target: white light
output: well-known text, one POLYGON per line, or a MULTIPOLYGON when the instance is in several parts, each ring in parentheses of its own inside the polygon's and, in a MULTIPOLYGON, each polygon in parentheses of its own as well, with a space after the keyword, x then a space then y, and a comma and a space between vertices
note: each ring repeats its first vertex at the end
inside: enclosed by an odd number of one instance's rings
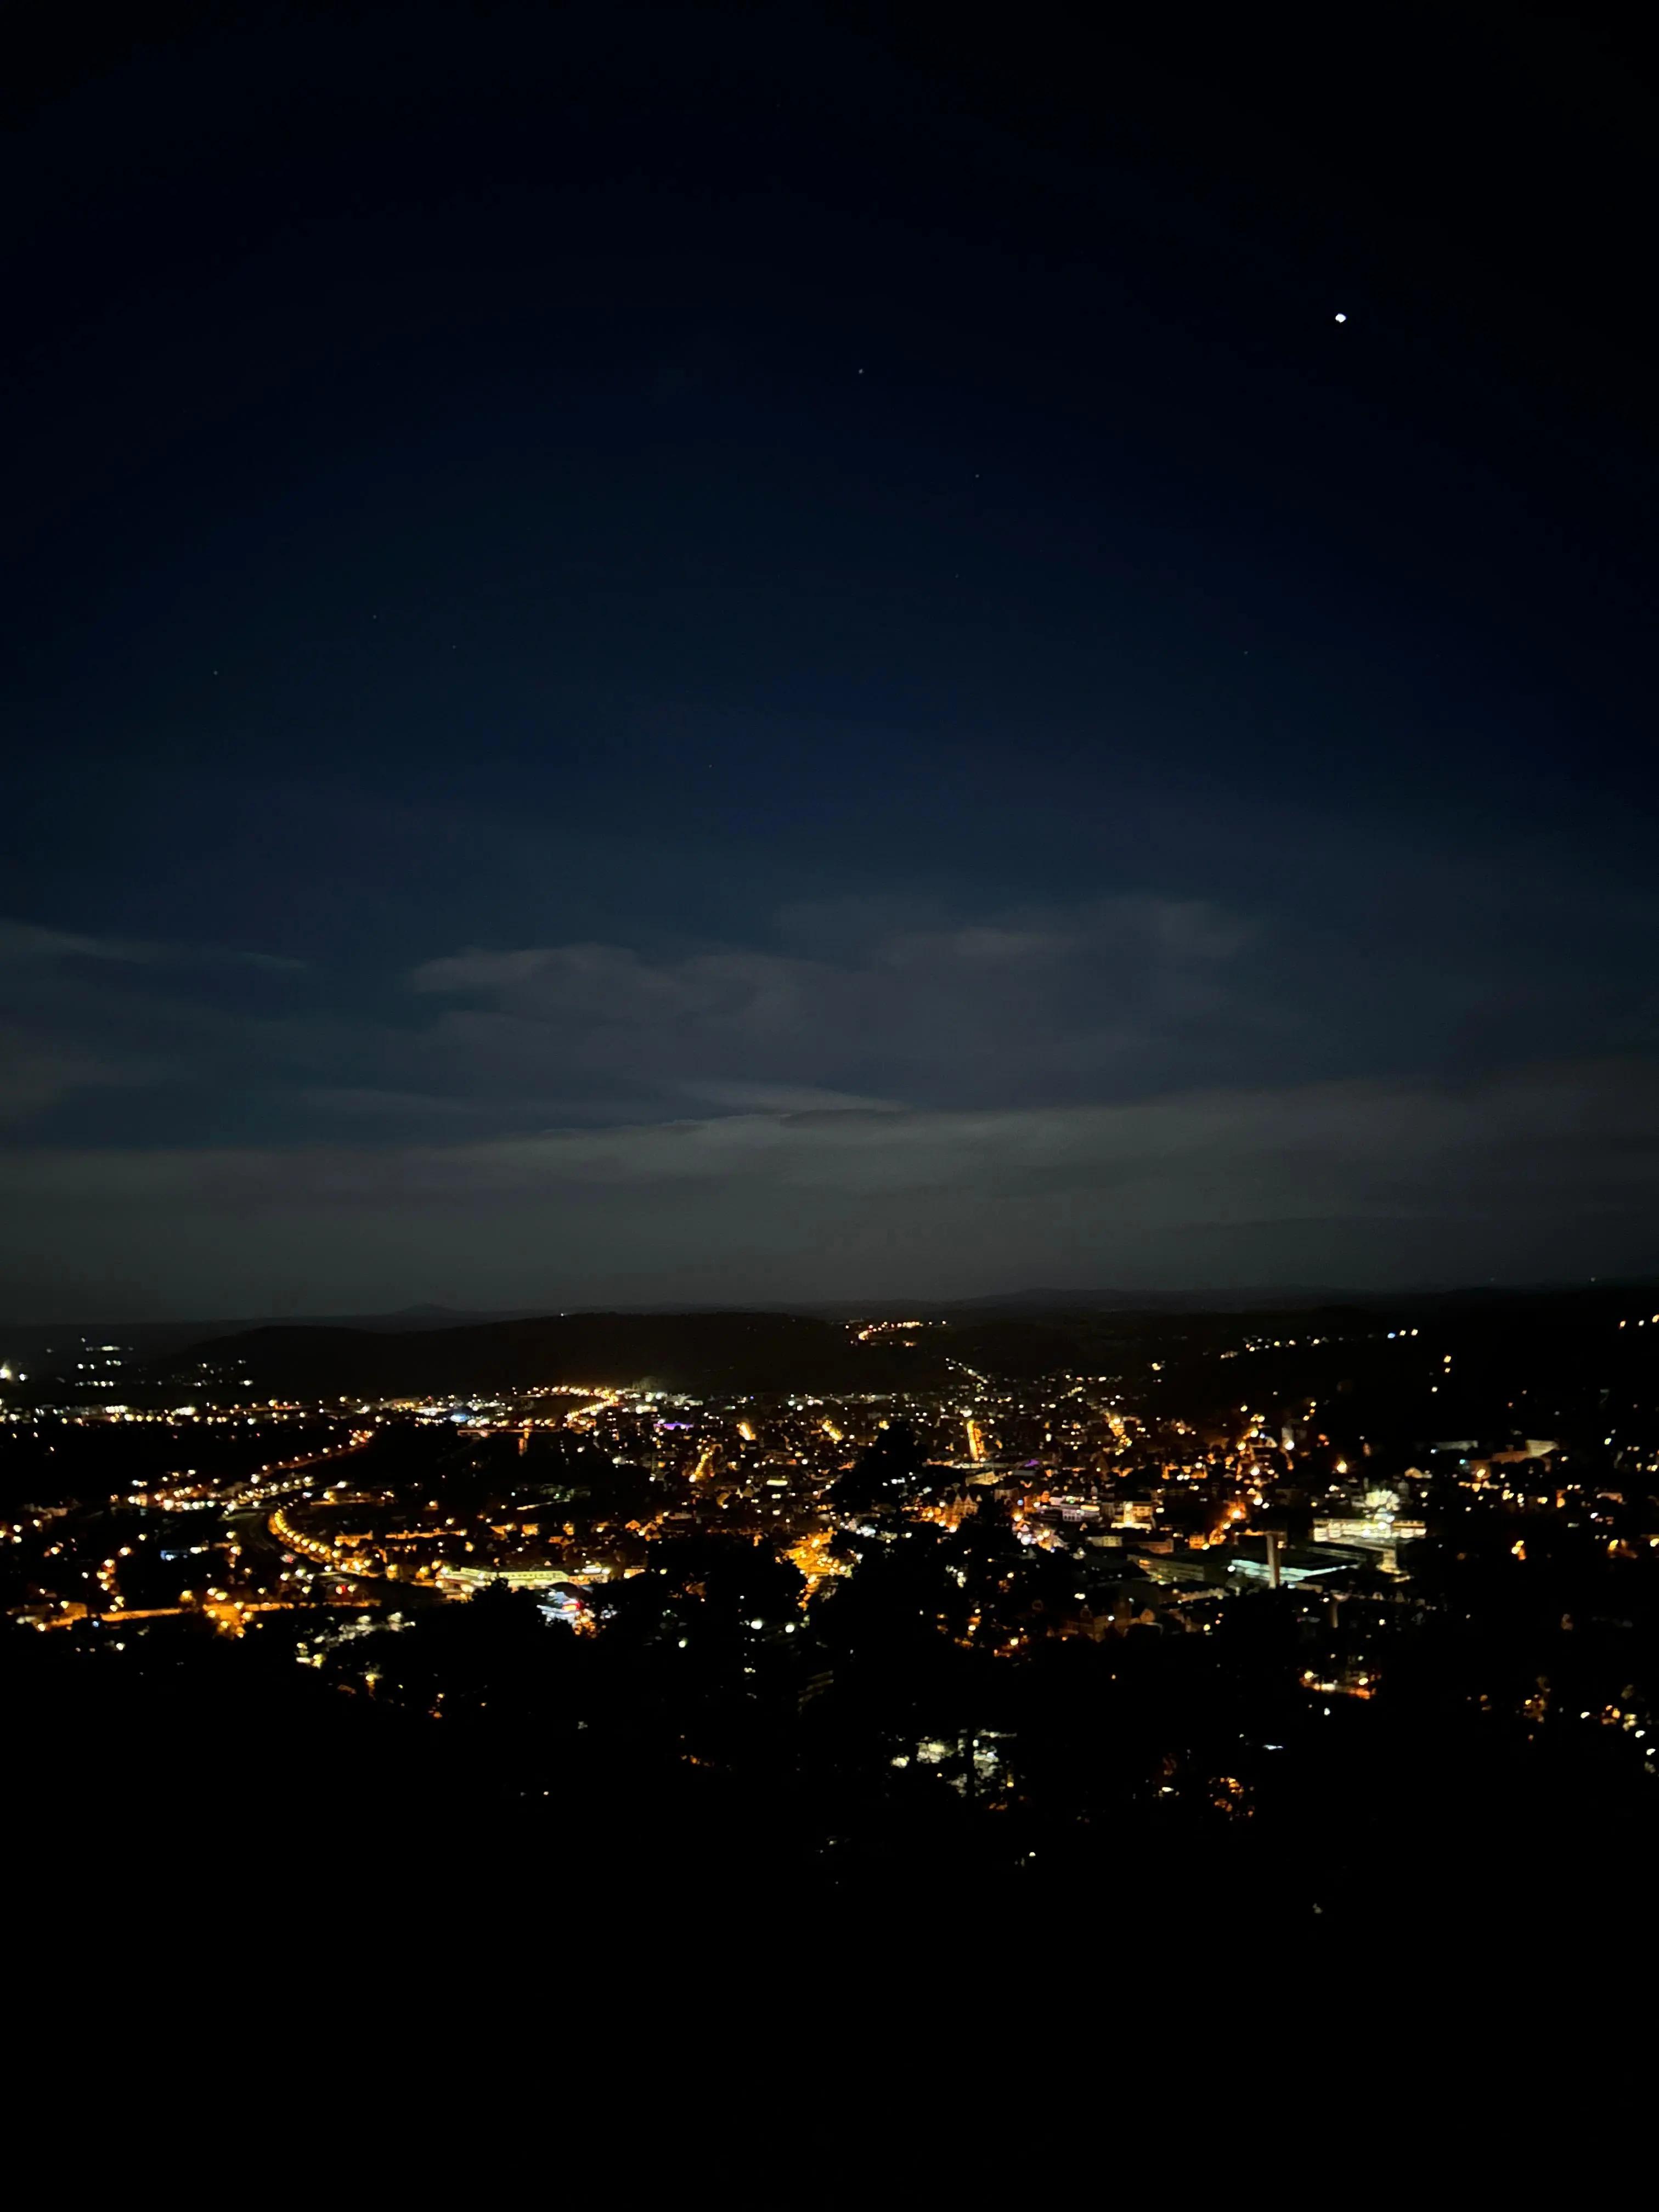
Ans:
POLYGON ((1347 319, 1346 313, 1339 312, 1334 315, 1334 321, 1340 325, 1345 324, 1347 319))

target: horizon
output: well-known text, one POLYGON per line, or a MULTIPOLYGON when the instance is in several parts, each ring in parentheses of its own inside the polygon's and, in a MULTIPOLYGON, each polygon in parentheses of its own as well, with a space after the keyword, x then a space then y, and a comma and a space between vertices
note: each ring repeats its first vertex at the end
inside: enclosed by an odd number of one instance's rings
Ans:
POLYGON ((750 1303, 538 1304, 483 1310, 420 1300, 398 1308, 262 1314, 251 1310, 221 1314, 118 1315, 97 1313, 41 1319, 15 1315, 0 1320, 0 1328, 33 1332, 86 1329, 270 1328, 368 1325, 422 1319, 465 1326, 582 1317, 771 1316, 835 1320, 1012 1312, 1053 1312, 1114 1309, 1130 1314, 1176 1309, 1195 1315, 1261 1310, 1302 1311, 1345 1305, 1391 1305, 1419 1299, 1444 1302, 1486 1297, 1552 1297, 1598 1291, 1612 1295, 1659 1288, 1658 1274, 1498 1280, 1454 1279, 1369 1288, 1354 1285, 1192 1285, 1162 1291, 1127 1286, 1042 1285, 963 1297, 802 1298, 750 1303))

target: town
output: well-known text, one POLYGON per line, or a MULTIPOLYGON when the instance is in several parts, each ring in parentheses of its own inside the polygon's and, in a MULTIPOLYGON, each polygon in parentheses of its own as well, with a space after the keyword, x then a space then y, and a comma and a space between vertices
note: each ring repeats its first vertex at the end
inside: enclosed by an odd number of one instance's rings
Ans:
MULTIPOLYGON (((494 1394, 254 1398, 234 1345, 161 1361, 77 1342, 5 1382, 3 1593, 12 1660, 51 1699, 128 1671, 281 1680, 391 1729, 411 1778, 464 1752, 488 1800, 589 1820, 600 1767, 607 1801, 685 1782, 779 1826, 789 1863, 854 1886, 937 1841, 957 1867, 1009 1875, 1120 1850, 1272 1852, 1310 1814, 1305 1800, 1388 1774, 1384 1826, 1448 1759, 1469 1774, 1570 1776, 1642 1814, 1659 1771, 1651 1650, 1659 1573, 1659 1430, 1652 1388, 1659 1317, 1616 1295, 1491 1309, 1184 1317, 1001 1332, 1002 1372, 986 1364, 985 1334, 934 1321, 819 1322, 823 1348, 927 1347, 914 1385, 795 1391, 535 1378, 494 1394), (1071 1344, 1115 1365, 1022 1373, 1071 1344)), ((1340 1914, 1340 1848, 1316 1877, 1304 1908, 1340 1914)))

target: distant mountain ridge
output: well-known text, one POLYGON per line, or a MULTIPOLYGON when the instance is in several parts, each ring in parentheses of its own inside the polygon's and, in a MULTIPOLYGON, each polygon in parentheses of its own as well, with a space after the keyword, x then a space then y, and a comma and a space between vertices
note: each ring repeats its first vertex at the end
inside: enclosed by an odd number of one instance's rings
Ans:
POLYGON ((153 1379, 194 1378, 299 1397, 489 1395, 544 1383, 647 1386, 697 1393, 878 1392, 937 1387, 964 1368, 1011 1376, 1115 1370, 1149 1350, 1152 1340, 1175 1338, 1194 1348, 1234 1340, 1249 1316, 1263 1323, 1319 1313, 1340 1334, 1376 1328, 1388 1315, 1435 1311, 1533 1322, 1550 1314, 1589 1317, 1650 1286, 1598 1285, 1575 1291, 1476 1291, 1326 1301, 1318 1306, 1086 1306, 1062 1293, 1028 1292, 1022 1306, 975 1305, 909 1312, 940 1322, 905 1345, 893 1338, 862 1342, 843 1316, 774 1311, 571 1312, 441 1326, 266 1325, 169 1348, 148 1364, 153 1379))
POLYGON ((418 1304, 388 1314, 288 1317, 246 1316, 222 1320, 188 1319, 176 1322, 112 1321, 108 1318, 55 1322, 0 1322, 0 1355, 16 1364, 39 1364, 49 1352, 68 1353, 82 1342, 117 1343, 147 1359, 157 1359, 172 1351, 263 1330, 286 1328, 317 1328, 381 1333, 422 1333, 434 1329, 532 1317, 544 1309, 532 1308, 477 1312, 418 1304))
POLYGON ((422 1304, 388 1315, 257 1321, 0 1324, 0 1356, 40 1376, 70 1370, 82 1340, 124 1345, 156 1379, 234 1362, 273 1390, 313 1395, 500 1389, 534 1380, 629 1382, 659 1375, 667 1388, 805 1390, 925 1387, 945 1378, 951 1359, 1013 1374, 1096 1370, 1114 1349, 1171 1323, 1214 1328, 1249 1317, 1499 1311, 1553 1304, 1577 1310, 1632 1295, 1659 1300, 1659 1283, 1645 1279, 1573 1285, 1483 1285, 1386 1292, 1302 1289, 1155 1293, 1035 1288, 969 1300, 842 1302, 728 1310, 689 1307, 471 1313, 422 1304), (857 1346, 848 1334, 849 1319, 916 1318, 945 1324, 907 1352, 892 1345, 857 1346))
POLYGON ((199 1375, 204 1368, 260 1389, 301 1396, 481 1395, 542 1384, 642 1385, 691 1391, 880 1390, 942 1380, 948 1369, 939 1353, 860 1345, 842 1323, 810 1316, 768 1313, 658 1315, 594 1313, 535 1317, 451 1328, 391 1331, 313 1326, 266 1328, 199 1343, 158 1359, 150 1370, 158 1376, 199 1375))
MULTIPOLYGON (((1133 1315, 1225 1314, 1264 1311, 1279 1313, 1343 1309, 1387 1311, 1406 1307, 1472 1305, 1496 1302, 1659 1289, 1659 1277, 1601 1279, 1589 1283, 1421 1286, 1385 1290, 1358 1290, 1346 1285, 1256 1287, 1152 1292, 1109 1289, 1091 1290, 1034 1288, 951 1302, 924 1302, 907 1309, 920 1317, 939 1314, 1035 1312, 1048 1314, 1109 1312, 1133 1315)), ((907 1311, 901 1304, 885 1304, 863 1309, 872 1316, 907 1311)))

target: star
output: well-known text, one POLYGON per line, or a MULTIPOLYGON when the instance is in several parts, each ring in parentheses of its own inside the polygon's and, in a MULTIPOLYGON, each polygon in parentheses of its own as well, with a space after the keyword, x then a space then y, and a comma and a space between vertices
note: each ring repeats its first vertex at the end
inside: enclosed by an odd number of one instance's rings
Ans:
POLYGON ((1346 313, 1338 312, 1334 318, 1338 325, 1345 324, 1347 319, 1346 313))

